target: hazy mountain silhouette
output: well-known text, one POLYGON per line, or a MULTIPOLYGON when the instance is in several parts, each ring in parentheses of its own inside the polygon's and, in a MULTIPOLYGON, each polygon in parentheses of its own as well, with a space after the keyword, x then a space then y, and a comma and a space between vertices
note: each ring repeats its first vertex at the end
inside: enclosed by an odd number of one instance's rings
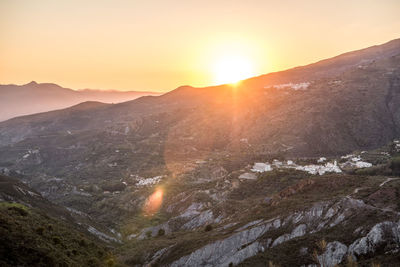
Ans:
POLYGON ((90 89, 78 90, 78 91, 62 87, 56 84, 50 83, 37 83, 33 81, 29 83, 21 86, 12 84, 8 85, 0 85, 0 121, 6 120, 10 118, 25 115, 65 108, 86 101, 97 101, 107 103, 118 103, 132 100, 145 95, 160 95, 160 93, 151 92, 129 91, 105 90, 96 90, 90 89))

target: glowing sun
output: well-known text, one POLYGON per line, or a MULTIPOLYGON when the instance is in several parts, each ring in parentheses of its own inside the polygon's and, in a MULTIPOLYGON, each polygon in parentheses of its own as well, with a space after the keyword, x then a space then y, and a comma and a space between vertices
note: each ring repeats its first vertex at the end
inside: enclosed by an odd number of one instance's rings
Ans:
POLYGON ((214 82, 217 84, 227 84, 227 83, 231 84, 250 77, 255 76, 254 68, 250 59, 240 55, 226 55, 221 57, 215 62, 213 71, 214 73, 214 82))

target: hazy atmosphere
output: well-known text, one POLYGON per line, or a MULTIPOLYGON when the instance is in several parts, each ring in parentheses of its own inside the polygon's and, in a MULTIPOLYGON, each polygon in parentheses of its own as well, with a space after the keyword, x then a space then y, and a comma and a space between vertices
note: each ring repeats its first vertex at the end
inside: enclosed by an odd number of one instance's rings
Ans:
POLYGON ((256 0, 244 1, 167 1, 89 0, 85 1, 69 0, 39 0, 35 1, 17 0, 1 0, 0 5, 0 84, 10 83, 23 84, 34 80, 38 82, 53 82, 65 87, 76 89, 88 88, 151 91, 169 91, 181 85, 204 86, 228 82, 224 75, 216 73, 221 64, 248 64, 247 70, 241 79, 306 64, 346 52, 382 43, 398 37, 400 26, 399 14, 400 2, 396 0, 321 1, 317 0, 295 1, 260 1, 256 0))

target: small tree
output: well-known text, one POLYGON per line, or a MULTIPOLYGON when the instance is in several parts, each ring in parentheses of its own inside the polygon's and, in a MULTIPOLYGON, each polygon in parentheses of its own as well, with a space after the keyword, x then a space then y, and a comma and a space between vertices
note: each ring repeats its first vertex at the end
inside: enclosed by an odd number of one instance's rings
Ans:
POLYGON ((325 252, 327 245, 327 243, 324 238, 316 243, 318 249, 315 249, 313 252, 313 257, 314 261, 322 267, 324 267, 324 260, 323 255, 319 256, 317 255, 319 254, 323 254, 325 252), (321 257, 321 261, 320 259, 319 257, 321 257))
POLYGON ((358 265, 356 261, 355 261, 351 255, 348 255, 347 258, 346 267, 357 267, 358 265))
POLYGON ((46 230, 42 227, 38 227, 36 230, 36 233, 40 235, 43 235, 44 234, 44 230, 46 230))
POLYGON ((392 158, 390 166, 393 175, 400 175, 400 157, 396 157, 392 158))
POLYGON ((161 228, 158 230, 158 236, 164 236, 165 234, 165 230, 161 228))
POLYGON ((151 231, 147 231, 145 234, 147 238, 150 238, 152 236, 152 232, 151 231))

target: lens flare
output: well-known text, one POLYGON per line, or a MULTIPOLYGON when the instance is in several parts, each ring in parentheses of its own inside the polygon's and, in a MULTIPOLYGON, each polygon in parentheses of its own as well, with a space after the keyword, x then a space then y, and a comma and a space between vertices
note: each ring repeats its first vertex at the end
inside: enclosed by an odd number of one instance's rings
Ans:
POLYGON ((163 201, 163 197, 164 193, 162 189, 160 188, 158 188, 158 189, 148 197, 143 207, 144 215, 149 216, 151 216, 158 212, 161 206, 163 201))

